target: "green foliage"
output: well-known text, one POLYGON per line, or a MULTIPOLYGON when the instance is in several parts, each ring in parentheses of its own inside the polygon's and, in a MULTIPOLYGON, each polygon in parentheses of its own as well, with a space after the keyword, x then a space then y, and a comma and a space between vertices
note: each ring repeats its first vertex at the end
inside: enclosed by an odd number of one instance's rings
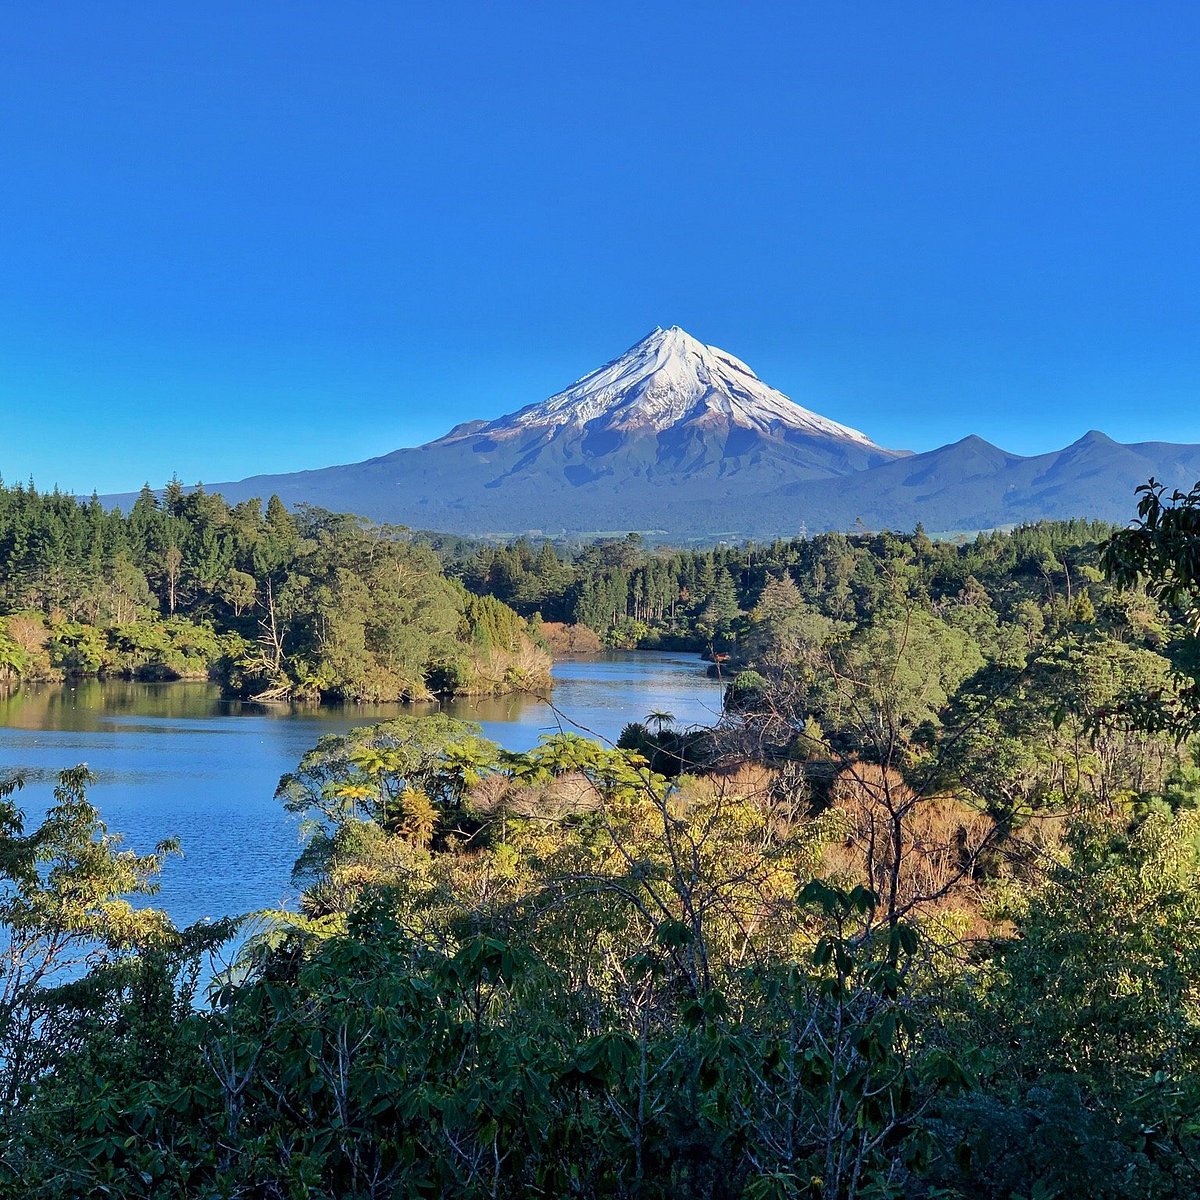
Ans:
POLYGON ((881 614, 835 651, 840 678, 849 684, 837 689, 827 706, 830 723, 843 728, 852 724, 843 713, 843 706, 850 704, 858 715, 857 720, 873 743, 897 733, 907 736, 919 726, 935 720, 960 684, 984 665, 982 654, 967 634, 919 608, 881 614))
POLYGON ((1176 491, 1168 498, 1164 486, 1152 479, 1139 488, 1138 516, 1131 527, 1117 532, 1105 548, 1102 565, 1112 580, 1129 589, 1143 584, 1149 595, 1170 609, 1178 610, 1184 628, 1169 651, 1176 671, 1172 686, 1128 697, 1120 708, 1128 717, 1146 729, 1175 732, 1180 737, 1200 732, 1200 484, 1188 493, 1176 491))
POLYGON ((961 689, 943 716, 953 733, 938 761, 947 781, 973 793, 990 812, 1020 826, 1039 813, 1074 811, 1093 804, 1111 812, 1136 796, 1157 793, 1178 761, 1173 737, 1146 733, 1123 721, 1102 721, 1120 698, 1165 685, 1170 664, 1158 654, 1092 633, 1082 637, 1071 635, 1048 646, 1024 668, 995 665, 975 676, 961 689))
POLYGON ((635 537, 576 546, 533 545, 523 538, 507 546, 444 545, 450 569, 475 594, 493 596, 525 615, 588 626, 617 644, 659 645, 738 653, 749 660, 788 655, 797 639, 819 640, 820 634, 804 624, 815 616, 852 625, 871 622, 878 612, 896 604, 923 606, 969 635, 987 658, 1020 656, 1023 630, 1044 621, 1047 610, 1055 621, 1080 620, 1111 594, 1097 570, 1102 542, 1112 528, 1096 521, 1045 522, 969 540, 932 542, 924 533, 824 534, 813 538, 691 551, 649 547, 635 537))
POLYGON ((49 1196, 637 1197, 1004 1200, 1187 1196, 1200 1193, 1200 756, 1177 685, 1194 647, 1182 590, 1156 587, 1161 558, 1124 549, 1150 586, 1115 590, 1101 574, 1098 525, 1046 524, 954 544, 884 533, 675 554, 624 538, 560 555, 548 544, 479 548, 458 565, 469 592, 444 578, 427 546, 326 513, 238 507, 173 486, 160 507, 147 492, 124 526, 83 505, 89 530, 139 531, 161 556, 146 576, 160 614, 147 619, 133 575, 90 604, 131 604, 129 618, 96 625, 77 612, 11 609, 0 654, 16 671, 39 655, 145 664, 211 660, 240 632, 239 670, 252 688, 321 695, 417 695, 438 681, 469 688, 536 672, 525 615, 589 622, 623 644, 681 639, 729 660, 729 708, 716 730, 681 730, 666 711, 629 722, 616 749, 561 733, 525 753, 504 753, 463 722, 417 716, 322 739, 280 783, 279 798, 304 820, 302 912, 263 914, 239 959, 200 999, 199 957, 229 930, 177 932, 122 894, 150 890, 161 856, 127 856, 104 833, 72 773, 43 827, 27 837, 10 799, 0 816, 10 942, 9 975, 27 981, 1 1057, 10 1078, 0 1162, 22 1194, 49 1196), (81 969, 52 987, 20 972, 64 936, 52 966, 81 969), (256 531, 249 556, 223 554, 222 513, 256 531), (1154 727, 1138 721, 1130 697, 1173 700, 1154 727), (84 946, 102 951, 101 967, 82 973, 84 946), (254 619, 238 627, 235 595, 254 619))
POLYGON ((988 986, 956 1016, 957 1035, 974 1047, 983 1090, 945 1108, 937 1133, 957 1145, 953 1174, 969 1194, 999 1198, 1041 1190, 1047 1195, 1163 1198, 1194 1193, 1199 1184, 1195 1112, 1200 1098, 1200 1017, 1194 999, 1200 975, 1200 822, 1195 811, 1174 814, 1158 811, 1126 828, 1079 823, 1072 833, 1069 856, 1029 896, 1012 937, 1001 944, 988 986))
POLYGON ((291 515, 274 496, 265 507, 253 500, 232 506, 198 488, 186 495, 176 482, 160 503, 147 486, 127 516, 61 495, 0 486, 0 611, 7 629, 0 634, 0 671, 5 679, 105 674, 151 679, 220 678, 237 694, 272 699, 392 700, 430 696, 431 684, 462 691, 548 685, 548 660, 531 642, 523 620, 496 600, 468 596, 445 576, 433 552, 401 531, 310 508, 291 515), (490 654, 461 656, 463 644, 496 647, 490 654))
POLYGON ((466 793, 499 764, 500 749, 480 736, 479 727, 438 715, 401 719, 323 738, 280 783, 276 794, 289 811, 303 816, 308 843, 296 866, 297 879, 309 885, 306 910, 315 914, 347 910, 365 885, 384 886, 409 872, 428 846, 475 832, 479 826, 465 807, 466 793))
POLYGON ((621 617, 608 630, 605 635, 605 644, 614 649, 630 650, 638 647, 650 634, 650 627, 644 622, 628 617, 621 617))
POLYGON ((549 739, 530 754, 497 756, 468 729, 447 720, 433 733, 415 719, 324 741, 282 787, 293 808, 317 808, 362 858, 404 846, 398 877, 350 896, 341 923, 298 916, 251 950, 247 977, 229 976, 206 1008, 194 1007, 185 951, 144 951, 121 972, 105 972, 60 999, 73 1032, 9 1126, 5 1156, 33 1194, 449 1196, 759 1196, 799 1179, 816 1195, 848 1198, 904 1174, 911 1132, 899 1118, 946 1087, 946 1072, 921 1056, 910 1032, 903 974, 918 944, 906 929, 881 940, 868 936, 875 902, 867 892, 798 885, 813 857, 801 834, 762 855, 766 815, 741 796, 671 789, 638 759, 568 735, 549 739), (510 795, 490 812, 488 837, 472 846, 426 844, 396 821, 395 804, 419 789, 444 811, 500 780, 510 795), (584 778, 602 805, 547 824, 527 816, 526 797, 584 778), (352 816, 339 805, 362 779, 374 788, 352 816), (729 949, 750 938, 756 953, 739 966, 729 949))
POLYGON ((1130 527, 1116 532, 1105 547, 1103 565, 1112 578, 1126 586, 1146 582, 1152 595, 1170 605, 1183 606, 1194 612, 1200 580, 1200 486, 1187 493, 1176 491, 1168 498, 1164 486, 1152 479, 1138 488, 1137 518, 1130 527))
POLYGON ((17 777, 0 786, 0 1124, 15 1119, 33 1087, 50 1070, 71 1034, 58 1004, 64 991, 84 988, 78 977, 89 967, 113 972, 130 957, 169 945, 177 936, 162 912, 132 905, 126 896, 153 894, 164 857, 178 848, 173 842, 163 842, 149 855, 122 849, 119 838, 109 834, 85 793, 93 778, 83 766, 61 772, 45 817, 37 828, 26 834, 24 816, 13 799, 23 782, 17 777))

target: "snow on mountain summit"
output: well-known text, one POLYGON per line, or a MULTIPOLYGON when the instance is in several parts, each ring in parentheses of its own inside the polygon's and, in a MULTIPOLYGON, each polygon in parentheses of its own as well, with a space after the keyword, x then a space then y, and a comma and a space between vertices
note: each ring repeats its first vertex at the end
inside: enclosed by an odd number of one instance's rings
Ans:
MULTIPOLYGON (((789 429, 806 435, 877 448, 865 434, 807 410, 761 381, 750 367, 724 350, 701 343, 677 326, 655 329, 618 358, 597 369, 546 400, 469 430, 499 439, 529 430, 586 425, 620 431, 660 431, 683 424, 722 423, 766 433, 789 429)), ((467 434, 465 429, 452 431, 444 441, 467 434)))

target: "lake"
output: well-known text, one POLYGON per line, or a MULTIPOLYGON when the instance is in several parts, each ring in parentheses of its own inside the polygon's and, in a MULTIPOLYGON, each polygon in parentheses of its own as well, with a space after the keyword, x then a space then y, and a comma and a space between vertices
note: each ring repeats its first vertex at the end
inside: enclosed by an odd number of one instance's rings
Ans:
POLYGON ((457 701, 438 706, 387 705, 319 708, 255 705, 223 700, 215 684, 182 682, 158 684, 87 680, 64 684, 28 685, 0 697, 0 771, 25 770, 29 782, 18 800, 34 819, 45 809, 56 772, 86 762, 99 779, 89 794, 112 832, 124 833, 129 845, 143 852, 170 835, 180 838, 185 856, 168 861, 155 902, 178 923, 294 904, 296 897, 288 876, 298 851, 297 824, 274 798, 276 783, 321 736, 402 715, 436 711, 482 724, 485 735, 512 751, 532 748, 540 736, 562 728, 614 741, 625 724, 658 710, 672 713, 680 725, 713 724, 720 712, 721 690, 697 655, 631 651, 556 663, 552 704, 523 695, 457 701))

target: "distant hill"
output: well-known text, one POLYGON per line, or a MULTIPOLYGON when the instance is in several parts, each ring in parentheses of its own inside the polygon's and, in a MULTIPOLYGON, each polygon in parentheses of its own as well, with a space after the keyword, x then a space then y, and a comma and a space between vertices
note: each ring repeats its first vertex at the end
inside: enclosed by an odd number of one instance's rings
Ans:
POLYGON ((920 521, 931 531, 986 529, 1038 520, 1083 517, 1126 523, 1135 510, 1135 488, 1152 476, 1175 487, 1190 488, 1200 477, 1200 446, 1153 442, 1123 445, 1094 430, 1064 449, 1028 458, 1011 454, 975 436, 856 474, 839 490, 799 481, 762 498, 762 508, 771 514, 802 513, 810 531, 851 528, 859 519, 868 528, 912 529, 920 521))
POLYGON ((574 535, 635 530, 676 538, 767 537, 854 527, 910 529, 921 521, 928 530, 988 528, 1043 518, 1086 516, 1124 522, 1133 510, 1133 489, 1152 475, 1173 486, 1189 487, 1200 478, 1200 446, 1151 442, 1123 446, 1095 430, 1061 451, 1030 457, 1014 455, 973 436, 921 455, 881 447, 864 434, 800 406, 761 381, 746 363, 675 328, 656 329, 619 357, 548 399, 494 420, 467 422, 432 443, 353 464, 210 485, 233 502, 276 493, 288 504, 307 503, 416 527, 473 535, 510 535, 525 532, 574 535))

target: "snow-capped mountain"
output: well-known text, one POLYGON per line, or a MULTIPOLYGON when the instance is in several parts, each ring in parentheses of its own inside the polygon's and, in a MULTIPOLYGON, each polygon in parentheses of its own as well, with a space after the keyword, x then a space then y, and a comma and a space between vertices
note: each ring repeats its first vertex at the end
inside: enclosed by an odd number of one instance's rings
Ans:
POLYGON ((517 436, 526 431, 589 426, 631 432, 661 431, 693 423, 721 423, 770 435, 786 430, 817 438, 827 438, 881 451, 865 434, 799 406, 779 391, 763 383, 749 366, 724 350, 703 344, 677 326, 655 329, 618 358, 581 378, 567 389, 515 413, 481 425, 473 422, 450 433, 442 442, 476 434, 498 437, 517 436))
MULTIPOLYGON (((355 464, 211 485, 233 502, 277 494, 290 505, 305 503, 422 529, 474 535, 592 535, 634 530, 659 533, 668 539, 768 538, 854 527, 909 529, 922 521, 930 531, 979 529, 1044 518, 1084 516, 1124 522, 1134 510, 1133 489, 1150 476, 1187 489, 1200 477, 1200 447, 1149 442, 1124 447, 1094 431, 1062 450, 1031 457, 1014 455, 974 437, 917 455, 880 447, 863 433, 802 407, 762 381, 746 363, 673 327, 657 328, 620 356, 547 399, 495 419, 466 422, 435 441, 355 464)), ((109 498, 130 505, 133 495, 109 498)))
POLYGON ((277 493, 288 503, 304 502, 422 528, 481 534, 539 530, 554 534, 635 529, 672 531, 689 529, 718 507, 740 507, 765 493, 802 481, 829 480, 895 460, 904 453, 876 446, 865 434, 799 406, 760 380, 747 364, 675 327, 655 329, 623 354, 547 399, 497 419, 464 422, 436 441, 356 464, 214 486, 230 498, 277 493))

